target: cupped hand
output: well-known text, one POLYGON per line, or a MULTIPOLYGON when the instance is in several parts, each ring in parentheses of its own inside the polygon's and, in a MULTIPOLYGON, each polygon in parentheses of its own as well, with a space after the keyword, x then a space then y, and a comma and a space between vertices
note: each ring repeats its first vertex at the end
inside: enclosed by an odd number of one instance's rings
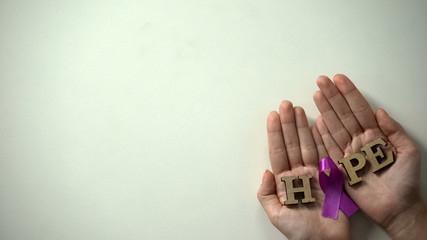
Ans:
POLYGON ((322 141, 317 128, 309 128, 306 116, 304 110, 300 107, 293 107, 292 103, 288 101, 283 101, 280 105, 279 114, 274 111, 269 114, 267 121, 267 126, 270 161, 273 172, 266 170, 260 187, 258 193, 258 198, 273 225, 290 239, 346 239, 350 238, 349 227, 349 222, 346 216, 340 211, 337 220, 326 218, 321 215, 324 197, 324 194, 319 186, 318 175, 318 166, 319 160, 327 156, 326 150, 321 143, 322 141), (286 198, 285 186, 281 179, 284 176, 298 176, 310 173, 313 177, 311 181, 312 196, 317 200, 313 203, 309 203, 296 205, 283 205, 286 198), (316 146, 316 142, 321 144, 316 146))
POLYGON ((378 138, 382 138, 388 143, 395 154, 395 162, 390 166, 374 173, 368 164, 357 174, 364 180, 352 186, 345 184, 345 189, 352 198, 366 214, 393 236, 402 235, 406 226, 407 217, 411 217, 413 222, 417 212, 425 217, 426 208, 421 198, 419 187, 420 177, 420 154, 415 145, 401 126, 382 109, 378 109, 375 114, 369 104, 352 82, 344 75, 338 74, 333 78, 334 82, 324 76, 320 76, 317 81, 320 90, 314 94, 314 101, 321 114, 316 120, 316 125, 330 157, 336 162, 346 156, 359 152, 361 147, 378 138))

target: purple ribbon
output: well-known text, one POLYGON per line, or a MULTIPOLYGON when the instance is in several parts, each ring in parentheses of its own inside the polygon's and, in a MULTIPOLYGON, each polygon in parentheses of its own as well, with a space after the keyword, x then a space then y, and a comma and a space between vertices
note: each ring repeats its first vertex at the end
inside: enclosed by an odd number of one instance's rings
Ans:
POLYGON ((337 219, 339 209, 348 217, 350 216, 358 210, 358 207, 348 195, 343 191, 344 183, 343 177, 341 172, 332 160, 332 159, 328 157, 321 160, 319 164, 319 183, 321 188, 325 194, 324 204, 323 205, 322 216, 333 219, 337 219), (330 169, 329 177, 324 171, 330 169))

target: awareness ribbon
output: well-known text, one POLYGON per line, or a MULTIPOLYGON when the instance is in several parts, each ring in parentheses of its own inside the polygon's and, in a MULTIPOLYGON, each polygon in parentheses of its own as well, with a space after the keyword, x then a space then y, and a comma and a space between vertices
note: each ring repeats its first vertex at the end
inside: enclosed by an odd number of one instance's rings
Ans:
POLYGON ((344 183, 343 177, 341 172, 332 160, 332 159, 328 157, 321 160, 319 164, 319 183, 321 188, 325 194, 325 197, 322 212, 322 216, 333 219, 337 219, 339 209, 348 217, 350 216, 358 210, 358 207, 348 195, 343 191, 344 183), (324 171, 330 169, 329 177, 324 171))

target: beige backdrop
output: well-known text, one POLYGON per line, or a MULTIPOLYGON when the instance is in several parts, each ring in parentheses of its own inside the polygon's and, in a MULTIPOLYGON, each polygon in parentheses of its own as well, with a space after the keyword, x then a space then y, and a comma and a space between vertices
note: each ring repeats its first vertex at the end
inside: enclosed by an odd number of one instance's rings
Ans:
MULTIPOLYGON (((0 239, 88 240, 119 239, 124 240, 139 239, 240 239, 245 240, 284 239, 270 223, 255 197, 264 170, 269 167, 266 133, 266 118, 269 111, 277 109, 281 100, 288 99, 305 108, 312 122, 318 113, 312 100, 316 77, 321 74, 332 76, 336 73, 345 73, 355 82, 374 107, 383 107, 404 126, 419 144, 425 156, 427 147, 426 109, 427 39, 427 1, 291 1, 279 0, 257 1, 196 1, 159 0, 121 1, 37 1, 1 0, 0 9, 0 239)), ((376 239, 387 238, 382 230, 374 226, 361 212, 352 217, 354 239, 376 239)), ((422 179, 423 196, 427 195, 426 177, 422 179)), ((427 174, 427 165, 424 161, 422 173, 427 174)))

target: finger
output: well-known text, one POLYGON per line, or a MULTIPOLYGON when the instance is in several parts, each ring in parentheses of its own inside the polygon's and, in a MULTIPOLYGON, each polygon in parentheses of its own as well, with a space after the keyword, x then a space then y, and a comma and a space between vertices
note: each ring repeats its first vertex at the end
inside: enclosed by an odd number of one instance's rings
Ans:
POLYGON ((318 161, 319 161, 324 158, 328 157, 328 153, 324 145, 323 141, 319 132, 316 126, 312 126, 311 129, 312 134, 314 141, 316 145, 318 156, 318 161))
POLYGON ((359 135, 362 131, 362 130, 358 122, 345 99, 334 84, 328 77, 324 76, 320 76, 317 81, 319 88, 330 104, 345 128, 351 136, 359 135))
POLYGON ((279 110, 281 123, 283 134, 289 165, 291 169, 295 167, 299 166, 303 164, 302 160, 299 140, 296 128, 294 112, 293 106, 291 102, 287 101, 283 101, 280 105, 279 110))
POLYGON ((343 152, 347 147, 351 141, 351 137, 348 132, 344 127, 341 121, 336 114, 334 110, 326 98, 321 91, 316 91, 313 97, 316 105, 319 110, 326 125, 329 131, 328 131, 343 152))
POLYGON ((302 159, 305 166, 310 166, 308 165, 317 166, 317 149, 310 131, 306 115, 304 109, 300 107, 295 107, 294 109, 295 117, 297 132, 299 139, 302 159))
POLYGON ((331 158, 335 160, 340 159, 343 157, 343 153, 339 146, 336 144, 333 138, 330 134, 326 125, 321 115, 319 115, 316 120, 316 126, 319 131, 321 137, 328 154, 331 158))
POLYGON ((376 112, 375 116, 379 126, 381 130, 385 135, 391 143, 396 150, 398 154, 403 153, 410 154, 414 156, 420 156, 419 150, 418 150, 413 142, 408 135, 404 130, 400 124, 393 119, 387 114, 385 110, 380 108, 376 112))
POLYGON ((266 170, 263 177, 262 183, 257 193, 258 199, 268 216, 273 225, 277 226, 278 221, 280 212, 283 206, 280 202, 276 194, 276 187, 274 175, 270 171, 266 170))
POLYGON ((367 101, 352 82, 346 76, 341 74, 336 74, 333 79, 336 86, 346 100, 350 108, 360 125, 364 129, 371 129, 378 128, 374 113, 372 109, 367 101))
POLYGON ((283 136, 279 114, 275 111, 273 111, 268 115, 267 122, 267 130, 268 138, 269 154, 270 162, 272 167, 273 173, 277 174, 285 171, 289 170, 289 164, 287 158, 286 150, 284 142, 283 136))

